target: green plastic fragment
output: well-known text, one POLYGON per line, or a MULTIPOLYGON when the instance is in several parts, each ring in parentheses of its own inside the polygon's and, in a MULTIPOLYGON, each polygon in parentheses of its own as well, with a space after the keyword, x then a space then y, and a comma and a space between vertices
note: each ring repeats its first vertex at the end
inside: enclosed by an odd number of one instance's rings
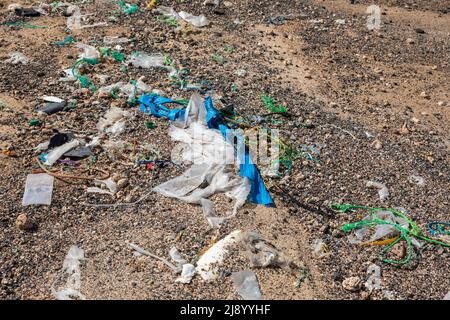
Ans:
POLYGON ((268 95, 264 94, 262 97, 263 102, 266 108, 272 113, 286 113, 287 111, 285 107, 281 105, 277 106, 272 98, 268 95))
POLYGON ((41 124, 41 122, 37 119, 32 119, 28 121, 28 124, 31 126, 40 126, 41 124))
POLYGON ((154 122, 148 121, 146 123, 146 128, 148 129, 152 129, 156 128, 156 124, 154 122))

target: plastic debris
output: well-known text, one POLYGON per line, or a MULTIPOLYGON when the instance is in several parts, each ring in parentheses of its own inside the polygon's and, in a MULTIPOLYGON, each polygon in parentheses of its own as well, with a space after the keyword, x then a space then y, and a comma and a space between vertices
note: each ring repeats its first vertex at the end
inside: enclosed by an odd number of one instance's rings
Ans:
POLYGON ((62 41, 58 42, 54 42, 53 44, 59 46, 63 46, 67 44, 71 44, 76 42, 76 41, 72 36, 68 36, 62 41))
POLYGON ((83 52, 79 54, 79 59, 96 59, 100 58, 100 53, 95 47, 85 44, 81 43, 77 43, 79 44, 76 44, 76 48, 77 48, 83 51, 83 52))
POLYGON ((281 105, 277 106, 274 101, 271 97, 267 95, 263 95, 262 98, 264 104, 267 109, 272 113, 286 113, 287 111, 285 107, 281 105))
POLYGON ((114 137, 117 136, 125 130, 125 125, 127 118, 130 118, 131 116, 130 112, 121 109, 117 107, 111 107, 105 114, 98 122, 97 127, 99 131, 103 131, 110 134, 114 137))
POLYGON ((28 64, 29 60, 23 53, 18 52, 14 52, 10 54, 10 58, 6 60, 4 60, 4 63, 10 63, 14 65, 18 64, 20 63, 24 65, 28 64))
POLYGON ((56 291, 53 285, 52 288, 52 293, 54 297, 58 300, 71 300, 75 299, 86 300, 85 296, 80 292, 81 286, 81 273, 80 266, 81 262, 84 258, 84 252, 85 251, 74 245, 70 247, 70 248, 63 263, 63 267, 60 273, 66 274, 67 278, 65 289, 64 287, 56 291))
POLYGON ((142 52, 136 52, 132 54, 131 54, 128 59, 128 60, 124 62, 127 64, 131 64, 136 67, 146 68, 159 67, 164 67, 164 57, 163 55, 158 53, 154 54, 149 54, 142 52))
POLYGON ((254 272, 250 270, 246 270, 239 272, 233 272, 231 276, 232 278, 233 284, 238 294, 245 300, 260 300, 262 296, 259 287, 258 281, 254 272))
POLYGON ((331 204, 331 208, 345 212, 352 210, 370 210, 370 216, 368 216, 361 221, 344 225, 341 229, 345 232, 349 232, 355 229, 353 243, 358 243, 366 245, 387 245, 380 253, 380 260, 386 263, 400 265, 410 263, 413 256, 413 245, 421 246, 417 239, 423 240, 431 244, 450 247, 450 244, 439 240, 428 238, 422 235, 422 230, 401 211, 389 208, 374 208, 363 206, 357 206, 349 204, 331 204), (402 260, 394 260, 386 256, 394 246, 403 239, 405 241, 408 253, 406 257, 402 260), (375 235, 367 241, 362 239, 368 234, 369 227, 376 227, 375 235), (394 235, 394 237, 377 243, 371 240, 379 239, 380 236, 386 237, 394 235))
POLYGON ((92 151, 90 147, 88 146, 80 146, 65 153, 64 155, 65 157, 74 158, 78 159, 87 157, 92 155, 92 151))
POLYGON ((244 249, 246 254, 250 261, 250 265, 253 267, 265 268, 266 267, 283 267, 287 265, 286 259, 282 256, 277 248, 263 239, 262 239, 260 235, 254 232, 246 232, 242 234, 240 241, 241 245, 244 249))
POLYGON ((54 96, 42 96, 41 99, 47 102, 58 103, 60 103, 64 101, 64 100, 58 97, 54 96))
POLYGON ((142 95, 139 100, 143 112, 152 114, 157 117, 165 117, 173 121, 178 120, 170 129, 169 133, 174 141, 180 142, 187 147, 182 149, 180 154, 172 154, 181 160, 193 163, 192 167, 180 176, 166 182, 154 188, 155 191, 170 197, 174 197, 187 202, 201 204, 209 223, 214 227, 225 219, 213 219, 217 216, 212 210, 212 203, 206 199, 215 193, 224 192, 228 196, 236 200, 233 211, 222 217, 226 219, 235 216, 238 208, 244 204, 246 199, 259 204, 273 205, 273 201, 270 196, 255 165, 251 160, 250 155, 246 149, 241 136, 230 130, 221 123, 221 117, 218 111, 213 108, 211 97, 206 97, 204 104, 198 94, 192 95, 187 109, 169 109, 163 106, 167 103, 181 103, 156 95, 142 95), (232 166, 235 162, 235 157, 239 164, 241 177, 236 177, 231 171, 232 166), (232 145, 228 142, 234 136, 238 137, 239 145, 235 153, 232 145))
POLYGON ((225 237, 216 243, 203 254, 198 261, 196 269, 197 273, 201 276, 203 280, 208 281, 216 279, 219 275, 219 268, 223 262, 228 253, 229 247, 235 244, 240 240, 241 230, 235 230, 225 237))
POLYGON ((196 27, 203 27, 208 25, 210 23, 209 22, 205 16, 203 15, 196 16, 186 12, 182 11, 180 13, 179 11, 179 16, 184 20, 196 27))
POLYGON ((76 139, 75 139, 58 147, 53 149, 44 157, 45 159, 44 163, 49 166, 51 166, 60 158, 67 152, 80 145, 80 141, 76 139))
POLYGON ((26 17, 37 17, 41 15, 42 14, 38 11, 32 8, 15 8, 14 12, 15 10, 16 15, 26 17))
POLYGON ((122 10, 123 13, 128 15, 134 13, 139 10, 139 6, 135 4, 128 4, 123 1, 119 1, 117 4, 119 5, 122 10))
POLYGON ((109 45, 118 44, 122 44, 127 43, 131 41, 130 39, 124 37, 112 36, 105 36, 103 39, 103 41, 104 43, 109 45))
POLYGON ((79 7, 75 5, 72 5, 67 8, 66 13, 72 15, 68 17, 67 22, 67 28, 71 30, 78 30, 82 28, 81 23, 81 11, 79 7))
POLYGON ((43 113, 49 115, 65 110, 67 103, 65 102, 53 102, 46 105, 37 112, 39 113, 43 113))
POLYGON ((450 300, 450 291, 444 296, 443 300, 450 300))
POLYGON ((190 283, 193 277, 196 273, 196 270, 194 265, 187 263, 183 265, 182 268, 181 276, 176 279, 175 282, 186 284, 190 283))
POLYGON ((24 206, 36 204, 49 205, 51 204, 53 187, 54 181, 54 177, 44 173, 39 174, 29 174, 26 179, 25 190, 23 197, 22 204, 24 206))
POLYGON ((177 263, 180 268, 180 270, 182 266, 188 262, 181 256, 181 255, 176 247, 172 247, 169 252, 169 254, 172 260, 177 263))
POLYGON ((175 19, 178 20, 184 20, 192 25, 196 27, 202 27, 206 26, 210 23, 209 22, 205 16, 203 15, 196 16, 186 12, 182 11, 178 13, 172 8, 170 7, 160 6, 156 9, 158 13, 159 13, 166 17, 170 17, 175 19))
POLYGON ((146 255, 161 261, 174 271, 175 273, 179 273, 180 269, 176 266, 171 263, 166 259, 159 257, 151 253, 132 243, 127 243, 128 247, 136 251, 141 254, 146 255))
POLYGON ((383 184, 378 182, 372 181, 368 181, 366 185, 367 187, 372 188, 376 188, 380 190, 378 192, 380 201, 385 201, 389 196, 389 191, 387 187, 383 184))
POLYGON ((367 271, 367 275, 368 273, 369 277, 365 283, 364 286, 371 292, 374 290, 380 290, 381 288, 381 268, 375 264, 371 264, 368 268, 367 271))
POLYGON ((321 258, 329 255, 329 253, 326 245, 323 241, 322 239, 315 239, 312 244, 313 253, 317 258, 321 258))
POLYGON ((94 183, 98 185, 104 185, 108 190, 97 187, 89 187, 87 190, 88 193, 93 193, 108 194, 112 196, 114 196, 117 191, 118 187, 116 183, 110 178, 104 180, 100 180, 94 179, 94 183))

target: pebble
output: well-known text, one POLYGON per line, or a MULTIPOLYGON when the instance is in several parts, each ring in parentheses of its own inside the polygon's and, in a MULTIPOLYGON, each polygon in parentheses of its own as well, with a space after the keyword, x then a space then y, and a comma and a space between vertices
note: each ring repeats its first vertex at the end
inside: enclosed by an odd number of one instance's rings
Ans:
POLYGON ((33 229, 34 225, 34 223, 29 219, 25 213, 21 213, 17 218, 16 221, 16 225, 20 230, 24 230, 24 231, 33 229))
POLYGON ((411 38, 407 38, 409 39, 406 39, 406 43, 409 44, 414 44, 415 43, 414 39, 411 38))
POLYGON ((342 283, 343 288, 348 291, 355 292, 360 290, 361 288, 362 282, 360 278, 358 277, 351 277, 344 279, 344 281, 342 283))

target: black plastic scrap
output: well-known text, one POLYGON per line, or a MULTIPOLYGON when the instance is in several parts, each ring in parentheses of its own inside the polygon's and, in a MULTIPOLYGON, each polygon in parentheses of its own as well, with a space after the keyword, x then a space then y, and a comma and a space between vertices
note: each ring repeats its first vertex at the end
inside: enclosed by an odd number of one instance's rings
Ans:
POLYGON ((29 8, 16 8, 15 11, 16 15, 26 17, 37 17, 41 15, 40 12, 36 11, 35 9, 29 8))
POLYGON ((43 112, 49 115, 62 111, 66 108, 67 104, 66 102, 51 102, 53 103, 49 103, 39 110, 39 112, 43 112))
POLYGON ((71 158, 84 158, 92 155, 92 151, 90 147, 84 146, 79 146, 81 147, 76 148, 65 153, 64 156, 71 158))

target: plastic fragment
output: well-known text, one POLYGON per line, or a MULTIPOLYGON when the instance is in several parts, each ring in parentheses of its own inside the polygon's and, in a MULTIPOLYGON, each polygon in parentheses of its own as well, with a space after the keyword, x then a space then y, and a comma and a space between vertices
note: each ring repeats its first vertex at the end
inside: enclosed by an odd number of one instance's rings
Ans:
POLYGON ((104 185, 108 190, 103 189, 98 187, 89 187, 87 190, 88 193, 93 193, 108 194, 112 196, 114 196, 117 191, 117 184, 110 178, 103 180, 99 180, 95 179, 94 182, 95 184, 104 185))
POLYGON ((54 177, 44 173, 39 174, 29 174, 26 179, 25 190, 23 197, 22 204, 24 206, 36 204, 49 205, 51 204, 53 187, 54 181, 54 177))
POLYGON ((241 245, 244 249, 246 254, 250 261, 250 265, 253 267, 263 268, 268 267, 282 267, 287 265, 286 259, 282 256, 277 248, 268 242, 263 239, 260 235, 254 232, 246 232, 242 234, 240 241, 241 245))
POLYGON ((73 140, 51 150, 45 158, 45 164, 49 166, 51 166, 62 156, 67 152, 76 147, 80 144, 80 141, 76 139, 73 140))
POLYGON ((209 22, 205 16, 203 15, 196 16, 186 12, 182 11, 181 11, 178 13, 181 18, 186 21, 192 25, 196 27, 203 27, 208 25, 210 23, 209 22))
POLYGON ((121 109, 117 107, 111 107, 99 121, 97 125, 97 130, 112 134, 112 136, 117 136, 125 130, 125 125, 126 119, 131 117, 131 114, 127 111, 121 109))
POLYGON ((250 270, 246 270, 239 272, 233 272, 231 276, 232 278, 233 284, 238 294, 245 300, 260 300, 262 296, 259 287, 258 281, 254 272, 250 270))
POLYGON ((383 184, 378 182, 372 181, 368 181, 366 185, 367 187, 372 188, 376 188, 380 190, 378 192, 380 201, 385 201, 389 196, 389 191, 387 187, 383 184))
POLYGON ((131 64, 136 67, 146 68, 159 67, 164 67, 164 57, 163 55, 158 53, 154 54, 148 54, 144 52, 136 52, 132 54, 131 54, 125 62, 127 64, 131 64))
POLYGON ((190 283, 192 279, 196 272, 195 266, 191 264, 187 263, 183 265, 182 268, 181 276, 176 279, 175 282, 186 284, 190 283))
POLYGON ((10 58, 6 60, 3 61, 6 63, 10 63, 14 65, 21 63, 21 64, 26 65, 28 64, 29 60, 23 53, 18 52, 14 52, 10 54, 10 58))
POLYGON ((84 252, 85 251, 74 245, 70 247, 70 248, 63 263, 63 267, 60 272, 67 276, 66 287, 58 290, 55 290, 54 286, 52 286, 52 293, 54 297, 58 300, 72 300, 75 298, 82 300, 86 299, 84 295, 80 293, 81 285, 81 273, 80 266, 81 262, 84 258, 84 252))
POLYGON ((229 247, 237 243, 241 234, 241 230, 235 230, 225 237, 216 243, 203 254, 198 261, 196 269, 197 273, 201 276, 203 280, 208 281, 216 279, 219 275, 219 268, 222 264, 225 258, 228 254, 229 247))
POLYGON ((49 103, 39 110, 38 113, 43 113, 49 115, 62 111, 66 108, 67 104, 66 102, 53 102, 49 103))
POLYGON ((370 291, 377 290, 381 289, 381 268, 375 264, 371 264, 368 268, 367 271, 367 275, 368 273, 369 277, 365 283, 365 287, 370 291))
POLYGON ((178 267, 174 265, 167 260, 163 258, 157 256, 151 253, 132 243, 128 243, 128 247, 140 253, 141 254, 146 255, 161 261, 174 271, 176 273, 180 272, 179 267, 178 267))

